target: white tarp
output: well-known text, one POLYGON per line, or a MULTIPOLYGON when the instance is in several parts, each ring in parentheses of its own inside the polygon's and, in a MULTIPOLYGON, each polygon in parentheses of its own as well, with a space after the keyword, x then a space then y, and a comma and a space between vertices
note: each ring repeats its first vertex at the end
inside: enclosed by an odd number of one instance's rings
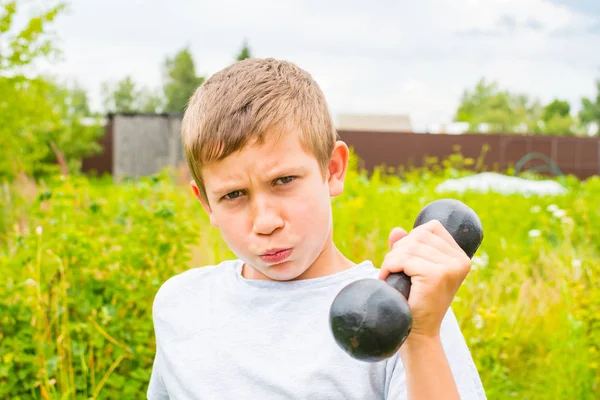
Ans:
POLYGON ((505 194, 512 194, 517 193, 529 195, 558 195, 567 193, 567 189, 554 180, 545 180, 539 181, 504 175, 496 173, 487 172, 462 178, 446 180, 436 187, 436 192, 463 192, 469 190, 483 192, 488 192, 488 191, 505 194))

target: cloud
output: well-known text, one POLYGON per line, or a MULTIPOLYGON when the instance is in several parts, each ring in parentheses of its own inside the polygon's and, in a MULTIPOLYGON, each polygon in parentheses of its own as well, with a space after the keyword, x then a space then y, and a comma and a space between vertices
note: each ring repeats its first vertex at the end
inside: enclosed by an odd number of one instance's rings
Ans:
POLYGON ((588 15, 593 15, 600 18, 600 2, 597 0, 550 0, 550 2, 556 4, 560 5, 565 6, 574 11, 577 12, 588 15))
POLYGON ((501 28, 506 28, 509 30, 514 30, 518 27, 518 23, 516 17, 512 15, 502 15, 496 25, 501 28))
POLYGON ((518 34, 525 35, 536 32, 552 36, 559 36, 568 31, 576 34, 584 33, 598 21, 596 17, 577 12, 568 7, 545 0, 501 1, 496 0, 485 4, 488 5, 487 18, 480 19, 480 24, 471 28, 463 28, 458 31, 459 37, 513 37, 518 34), (490 14, 494 21, 490 23, 490 14))
POLYGON ((469 30, 463 30, 458 32, 458 36, 463 37, 496 37, 503 36, 507 37, 512 36, 520 32, 535 31, 544 31, 546 27, 544 23, 535 18, 531 18, 520 20, 516 16, 508 15, 503 15, 498 19, 493 28, 487 29, 476 28, 469 30))
POLYGON ((600 34, 600 20, 594 25, 589 27, 587 31, 588 33, 595 34, 600 34))
POLYGON ((526 25, 527 27, 532 29, 535 30, 542 30, 544 27, 543 23, 533 18, 531 18, 527 20, 526 25))
POLYGON ((543 97, 559 96, 575 98, 593 84, 600 61, 600 54, 589 49, 599 48, 598 36, 590 33, 599 29, 596 17, 547 0, 426 0, 410 3, 387 0, 364 2, 301 0, 258 0, 251 2, 227 0, 208 2, 173 0, 169 3, 159 0, 132 1, 106 0, 101 3, 78 0, 72 0, 71 14, 59 18, 56 26, 66 58, 64 63, 47 68, 61 74, 76 77, 90 92, 93 103, 98 104, 100 82, 130 75, 141 84, 157 88, 161 86, 161 65, 165 58, 188 44, 197 63, 198 73, 207 76, 230 64, 246 37, 255 56, 284 58, 295 62, 310 72, 323 88, 333 112, 387 112, 410 113, 415 124, 444 122, 451 118, 463 90, 474 85, 479 78, 488 75, 504 86, 543 97))

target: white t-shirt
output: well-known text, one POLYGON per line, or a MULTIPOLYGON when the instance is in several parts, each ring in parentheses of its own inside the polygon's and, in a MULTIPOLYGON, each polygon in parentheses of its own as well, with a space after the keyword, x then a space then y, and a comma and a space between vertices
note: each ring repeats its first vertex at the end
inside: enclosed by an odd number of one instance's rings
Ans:
MULTIPOLYGON (((335 343, 329 327, 329 309, 334 298, 345 285, 362 278, 377 278, 379 272, 369 260, 350 269, 333 275, 313 279, 285 282, 247 279, 241 276, 242 260, 228 260, 217 265, 195 268, 174 276, 161 286, 152 305, 157 349, 147 395, 149 399, 199 399, 204 400, 223 399, 250 400, 331 399, 340 400, 407 399, 404 367, 398 355, 376 363, 354 360, 335 343)), ((442 323, 441 338, 462 399, 479 400, 486 398, 480 378, 453 312, 450 308, 442 323)))

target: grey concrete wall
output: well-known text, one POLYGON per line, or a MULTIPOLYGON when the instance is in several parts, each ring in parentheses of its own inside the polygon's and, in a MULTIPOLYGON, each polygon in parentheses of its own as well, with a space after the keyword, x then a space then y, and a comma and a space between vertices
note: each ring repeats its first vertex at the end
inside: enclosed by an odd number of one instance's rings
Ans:
POLYGON ((126 177, 137 178, 157 173, 166 166, 176 167, 185 162, 180 133, 182 116, 178 114, 168 115, 145 115, 115 115, 113 121, 113 134, 114 140, 113 149, 114 153, 113 162, 113 176, 116 182, 126 177))

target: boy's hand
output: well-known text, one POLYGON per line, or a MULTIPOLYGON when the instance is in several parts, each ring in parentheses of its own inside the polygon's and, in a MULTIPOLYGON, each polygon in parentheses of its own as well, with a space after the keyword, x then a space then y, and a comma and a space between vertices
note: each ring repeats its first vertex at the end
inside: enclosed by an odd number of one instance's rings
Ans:
POLYGON ((439 221, 433 220, 415 228, 409 233, 400 228, 395 228, 390 232, 389 239, 390 252, 386 255, 381 267, 379 278, 385 280, 390 274, 403 271, 407 275, 411 277, 412 284, 409 296, 408 303, 413 315, 412 330, 406 341, 420 337, 427 338, 437 338, 440 334, 441 323, 457 291, 470 270, 471 260, 455 241, 439 221))

